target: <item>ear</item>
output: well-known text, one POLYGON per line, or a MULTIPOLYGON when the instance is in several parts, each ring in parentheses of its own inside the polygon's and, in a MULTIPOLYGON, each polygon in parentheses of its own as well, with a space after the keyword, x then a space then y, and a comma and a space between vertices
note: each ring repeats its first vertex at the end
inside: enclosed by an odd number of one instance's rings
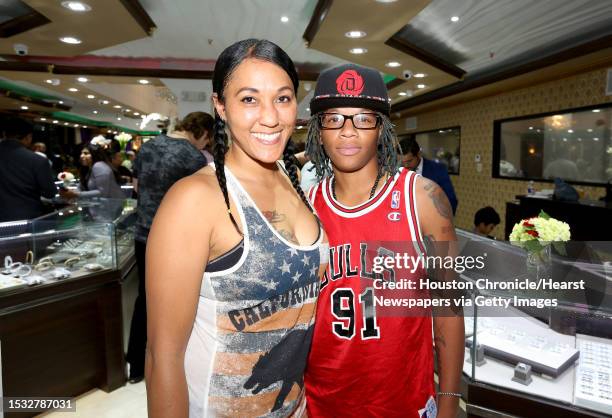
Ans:
POLYGON ((213 93, 212 97, 213 103, 215 110, 220 117, 223 121, 226 121, 225 109, 225 105, 224 104, 220 99, 217 93, 213 93))

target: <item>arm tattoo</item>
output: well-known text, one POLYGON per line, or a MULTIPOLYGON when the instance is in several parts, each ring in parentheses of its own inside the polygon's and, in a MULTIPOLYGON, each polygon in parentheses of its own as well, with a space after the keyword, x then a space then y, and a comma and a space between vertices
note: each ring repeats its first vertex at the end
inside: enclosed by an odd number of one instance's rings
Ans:
POLYGON ((452 211, 448 199, 445 194, 443 190, 432 181, 424 178, 425 182, 423 188, 429 192, 428 195, 432 201, 438 212, 440 216, 447 219, 452 221, 452 211))
POLYGON ((440 334, 436 335, 435 334, 434 340, 436 347, 446 347, 446 342, 444 337, 440 334))

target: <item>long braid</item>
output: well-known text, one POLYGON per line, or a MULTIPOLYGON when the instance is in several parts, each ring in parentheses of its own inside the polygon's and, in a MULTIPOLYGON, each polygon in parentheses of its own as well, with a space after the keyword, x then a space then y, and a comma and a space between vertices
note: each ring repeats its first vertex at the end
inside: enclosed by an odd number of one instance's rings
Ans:
POLYGON ((242 233, 231 211, 224 166, 225 162, 225 156, 228 146, 228 142, 227 135, 225 131, 225 122, 215 113, 214 138, 214 147, 213 154, 215 167, 215 171, 218 182, 224 197, 229 216, 232 223, 238 232, 242 235, 242 233))
POLYGON ((294 188, 306 206, 312 211, 310 203, 306 197, 302 188, 301 188, 297 173, 298 162, 295 156, 295 145, 290 137, 283 152, 283 159, 285 167, 289 175, 289 177, 294 188))
POLYGON ((329 158, 322 145, 320 139, 320 128, 318 115, 314 115, 308 122, 308 131, 305 150, 307 155, 310 159, 315 167, 317 179, 319 181, 332 174, 329 162, 329 158))

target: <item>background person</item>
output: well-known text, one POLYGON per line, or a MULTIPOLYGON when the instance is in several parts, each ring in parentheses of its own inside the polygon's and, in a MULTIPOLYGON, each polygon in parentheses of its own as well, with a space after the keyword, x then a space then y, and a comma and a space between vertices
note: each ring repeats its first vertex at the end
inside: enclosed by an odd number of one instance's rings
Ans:
POLYGON ((117 154, 116 148, 119 143, 114 144, 112 140, 107 139, 100 135, 92 139, 92 141, 83 148, 80 158, 81 164, 81 170, 79 191, 75 192, 76 197, 80 198, 103 197, 101 198, 124 199, 125 195, 121 189, 120 184, 121 178, 112 161, 113 157, 117 154))
POLYGON ((458 203, 455 192, 446 167, 442 164, 435 161, 424 158, 422 155, 421 149, 417 141, 412 138, 404 138, 400 143, 403 154, 402 159, 404 167, 416 172, 426 178, 430 179, 440 186, 445 193, 451 205, 453 214, 455 214, 458 203))
POLYGON ((499 224, 501 220, 499 215, 492 206, 488 206, 480 209, 475 213, 474 220, 474 227, 473 231, 474 233, 494 239, 494 237, 490 235, 495 227, 499 224))

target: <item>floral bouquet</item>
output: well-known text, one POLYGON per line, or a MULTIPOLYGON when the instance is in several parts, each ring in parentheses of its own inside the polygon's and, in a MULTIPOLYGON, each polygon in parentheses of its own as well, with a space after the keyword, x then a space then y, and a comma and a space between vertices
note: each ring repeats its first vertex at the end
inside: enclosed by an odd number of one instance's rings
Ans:
POLYGON ((127 143, 132 139, 132 135, 131 135, 127 133, 123 132, 113 137, 120 143, 122 151, 123 150, 125 150, 127 143))
POLYGON ((66 186, 67 187, 71 182, 75 180, 75 178, 73 174, 69 172, 63 171, 65 172, 60 172, 57 177, 59 179, 57 180, 63 181, 65 187, 66 186))
POLYGON ((536 217, 522 220, 515 224, 509 238, 512 244, 526 249, 528 253, 528 263, 537 264, 550 261, 550 246, 553 245, 558 253, 565 254, 565 249, 561 243, 570 240, 570 228, 568 224, 553 218, 543 211, 536 217))
POLYGON ((95 137, 90 141, 91 146, 92 145, 97 146, 102 148, 106 148, 111 144, 111 140, 106 138, 102 135, 99 135, 95 137))

